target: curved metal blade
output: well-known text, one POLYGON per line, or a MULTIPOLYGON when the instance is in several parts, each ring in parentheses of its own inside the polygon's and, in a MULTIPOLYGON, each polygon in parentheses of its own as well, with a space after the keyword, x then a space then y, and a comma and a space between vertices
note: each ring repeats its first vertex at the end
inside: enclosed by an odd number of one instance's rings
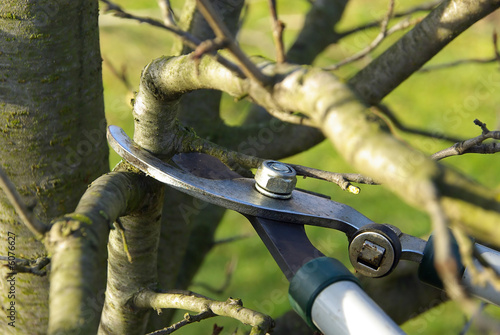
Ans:
POLYGON ((108 141, 113 149, 123 158, 131 164, 153 178, 183 192, 200 199, 244 214, 293 223, 327 227, 342 231, 350 236, 361 227, 372 222, 372 221, 349 206, 297 190, 293 191, 292 199, 286 200, 280 200, 267 197, 258 192, 255 188, 253 179, 244 178, 216 180, 198 177, 178 169, 160 160, 133 142, 122 129, 116 126, 108 126, 108 141))

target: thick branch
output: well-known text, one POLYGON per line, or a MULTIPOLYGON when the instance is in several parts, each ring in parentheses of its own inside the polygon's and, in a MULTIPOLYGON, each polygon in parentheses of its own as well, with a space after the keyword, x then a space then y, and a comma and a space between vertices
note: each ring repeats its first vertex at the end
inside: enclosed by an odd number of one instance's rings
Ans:
POLYGON ((163 186, 155 180, 142 176, 143 182, 148 186, 141 194, 140 206, 127 210, 126 215, 120 218, 122 232, 117 229, 111 231, 108 246, 108 278, 105 301, 99 330, 99 334, 144 334, 149 314, 148 310, 131 310, 127 304, 132 295, 140 289, 153 286, 157 283, 157 252, 160 229, 161 210, 163 202, 163 186), (126 242, 123 238, 125 234, 126 242))
MULTIPOLYGON (((362 173, 371 177, 382 183, 408 202, 424 209, 427 208, 428 194, 422 191, 422 185, 432 180, 438 182, 441 194, 445 197, 466 200, 478 207, 478 211, 486 215, 480 208, 491 210, 499 217, 500 205, 495 199, 494 193, 471 182, 451 170, 441 166, 421 153, 396 140, 371 121, 370 112, 350 89, 334 76, 323 71, 288 65, 275 66, 268 62, 260 63, 261 68, 279 78, 271 92, 249 81, 237 78, 209 59, 202 60, 198 68, 187 56, 170 59, 159 59, 154 62, 157 70, 155 86, 166 94, 172 95, 199 88, 211 88, 221 90, 238 97, 248 95, 264 107, 286 111, 294 110, 311 117, 333 143, 344 158, 362 173)), ((477 226, 481 220, 473 222, 465 215, 461 218, 466 225, 477 226)), ((499 243, 494 238, 489 237, 493 244, 499 243)), ((448 207, 444 206, 447 214, 456 214, 448 212, 448 207)))
POLYGON ((52 256, 51 261, 50 311, 49 334, 73 334, 77 332, 96 333, 102 302, 103 291, 99 291, 103 286, 105 274, 102 270, 105 268, 107 239, 110 227, 117 218, 128 210, 133 209, 144 201, 144 194, 148 186, 143 177, 134 173, 110 173, 99 178, 87 189, 74 212, 54 221, 46 242, 48 250, 52 256), (89 314, 95 316, 82 324, 81 320, 89 319, 89 314))
POLYGON ((450 0, 445 2, 431 12, 427 17, 380 56, 349 80, 350 84, 367 103, 378 104, 384 97, 416 71, 456 37, 474 23, 500 7, 500 0, 450 0))

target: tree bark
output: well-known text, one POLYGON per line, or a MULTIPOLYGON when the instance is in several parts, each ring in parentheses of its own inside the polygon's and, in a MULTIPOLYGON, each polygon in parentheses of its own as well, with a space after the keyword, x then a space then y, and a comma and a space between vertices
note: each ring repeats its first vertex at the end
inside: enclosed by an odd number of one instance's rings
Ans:
MULTIPOLYGON (((105 126, 97 18, 97 1, 22 1, 4 0, 0 5, 0 163, 27 203, 34 206, 34 213, 43 222, 48 223, 55 217, 72 211, 89 183, 108 169, 108 151, 105 138, 105 126)), ((2 293, 2 315, 13 301, 16 307, 15 329, 1 321, 0 332, 4 334, 15 333, 43 334, 47 332, 48 310, 49 276, 35 276, 31 274, 16 274, 14 299, 7 299, 5 281, 1 280, 0 289, 2 293)), ((15 250, 16 257, 31 260, 47 256, 47 252, 42 242, 37 240, 21 222, 2 192, 0 192, 0 254, 7 256, 7 235, 11 233, 16 235, 15 250)), ((0 273, 1 278, 6 278, 8 268, 2 267, 0 273)))

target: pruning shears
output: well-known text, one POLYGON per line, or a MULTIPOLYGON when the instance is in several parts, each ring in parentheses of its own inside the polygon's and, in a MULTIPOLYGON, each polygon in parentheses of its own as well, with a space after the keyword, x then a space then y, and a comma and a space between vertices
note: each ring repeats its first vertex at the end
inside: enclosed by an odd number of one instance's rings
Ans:
MULTIPOLYGON (((349 240, 349 258, 355 270, 362 275, 372 277, 381 277, 390 273, 402 259, 420 263, 419 273, 422 280, 437 286, 441 285, 433 265, 433 250, 432 243, 402 232, 398 228, 391 225, 376 223, 349 206, 331 200, 323 196, 294 188, 294 171, 290 166, 276 161, 266 161, 257 171, 255 179, 241 177, 215 158, 204 154, 181 154, 172 159, 172 165, 164 162, 136 144, 118 126, 109 126, 107 135, 110 146, 125 160, 151 177, 169 186, 202 200, 243 214, 251 223, 290 283, 289 294, 291 305, 312 327, 316 327, 325 334, 353 334, 371 332, 389 334, 403 334, 402 330, 371 300, 361 288, 355 276, 338 260, 325 256, 311 244, 305 232, 305 224, 343 231, 349 240), (360 312, 365 320, 359 323, 360 312)), ((494 250, 481 246, 482 254, 500 266, 500 255, 494 250)), ((477 293, 500 305, 499 292, 489 290, 477 293)))

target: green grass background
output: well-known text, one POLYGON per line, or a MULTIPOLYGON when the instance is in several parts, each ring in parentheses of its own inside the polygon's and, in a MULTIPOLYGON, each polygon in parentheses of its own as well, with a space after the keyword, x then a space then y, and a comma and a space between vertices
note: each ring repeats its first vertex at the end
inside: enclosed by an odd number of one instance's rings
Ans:
MULTIPOLYGON (((460 137, 475 137, 481 131, 472 123, 475 118, 487 123, 490 129, 498 128, 500 116, 500 76, 498 64, 466 65, 457 68, 413 75, 384 100, 396 113, 401 122, 409 126, 444 132, 460 137)), ((276 318, 288 310, 287 282, 248 222, 237 213, 228 211, 217 232, 217 238, 222 239, 244 234, 251 236, 240 241, 216 246, 208 256, 191 289, 216 299, 241 298, 246 306, 266 313, 276 318), (204 285, 220 286, 224 281, 225 268, 229 262, 237 262, 231 283, 221 295, 205 290, 204 285)), ((111 66, 125 72, 133 90, 137 89, 142 68, 153 59, 169 53, 174 39, 168 32, 142 24, 115 18, 109 15, 101 15, 101 47, 104 60, 103 75, 107 123, 121 126, 130 135, 134 134, 130 100, 133 96, 111 71, 111 66)), ((334 185, 310 179, 298 181, 300 187, 329 195, 334 200, 348 204, 377 222, 394 224, 405 232, 424 237, 430 233, 430 222, 425 214, 407 205, 379 186, 362 186, 362 192, 356 196, 342 191, 334 185)), ((485 58, 494 56, 491 38, 493 30, 498 27, 499 14, 495 14, 478 23, 454 41, 429 63, 437 64, 470 57, 485 58)), ((274 59, 274 49, 268 14, 267 0, 251 0, 249 4, 243 28, 238 37, 244 51, 274 59)), ((464 326, 465 316, 454 303, 446 303, 403 325, 403 329, 410 334, 458 334, 464 326)), ((499 156, 469 155, 447 159, 445 163, 472 176, 480 182, 496 189, 500 186, 499 156)), ((336 152, 327 141, 286 161, 338 172, 355 172, 336 152)), ((339 30, 351 28, 384 16, 387 6, 387 1, 355 0, 349 4, 339 30)), ((377 34, 377 28, 343 40, 340 44, 329 47, 314 65, 327 66, 365 47, 377 34)), ((347 264, 347 241, 341 233, 311 227, 308 232, 312 241, 326 254, 337 258, 347 264)), ((278 1, 279 16, 286 23, 285 44, 289 46, 302 25, 304 13, 310 5, 304 0, 278 1)), ((179 330, 177 334, 211 334, 211 326, 216 323, 225 327, 224 334, 230 334, 238 327, 238 335, 249 328, 232 320, 217 318, 179 330)), ((126 9, 143 16, 160 17, 156 2, 152 0, 121 0, 116 2, 126 9)), ((400 137, 429 154, 447 147, 450 143, 399 133, 400 137)), ((225 96, 223 116, 231 123, 236 123, 244 117, 245 103, 234 103, 232 98, 225 96)), ((346 79, 370 61, 371 57, 340 69, 337 74, 346 79)), ((371 56, 375 57, 401 36, 402 32, 389 37, 371 56)), ((397 2, 396 10, 407 8, 419 1, 397 2)), ((172 0, 174 8, 178 15, 183 1, 172 0)), ((487 312, 500 316, 499 309, 488 305, 487 312)), ((111 168, 120 160, 111 150, 111 168)), ((473 327, 468 334, 479 334, 473 327)))

